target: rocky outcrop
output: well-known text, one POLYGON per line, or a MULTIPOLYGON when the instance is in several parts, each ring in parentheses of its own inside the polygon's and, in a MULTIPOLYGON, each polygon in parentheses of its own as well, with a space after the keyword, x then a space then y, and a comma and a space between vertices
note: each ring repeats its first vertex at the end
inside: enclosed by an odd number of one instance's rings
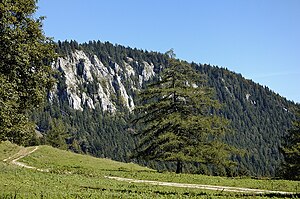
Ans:
MULTIPOLYGON (((145 62, 139 63, 131 58, 128 57, 126 61, 121 65, 113 63, 108 66, 103 64, 96 55, 88 56, 84 51, 76 50, 67 56, 58 58, 53 67, 61 71, 64 77, 66 86, 66 93, 69 105, 74 109, 82 111, 85 106, 91 109, 95 109, 95 107, 100 106, 104 111, 115 112, 119 103, 130 111, 132 111, 135 106, 132 94, 128 90, 130 89, 134 91, 140 88, 144 82, 149 80, 155 75, 154 68, 154 64, 145 62), (138 64, 144 68, 139 75, 138 71, 131 64, 138 64), (139 81, 134 81, 133 79, 137 79, 139 81)), ((50 94, 50 101, 59 97, 57 87, 50 94)))

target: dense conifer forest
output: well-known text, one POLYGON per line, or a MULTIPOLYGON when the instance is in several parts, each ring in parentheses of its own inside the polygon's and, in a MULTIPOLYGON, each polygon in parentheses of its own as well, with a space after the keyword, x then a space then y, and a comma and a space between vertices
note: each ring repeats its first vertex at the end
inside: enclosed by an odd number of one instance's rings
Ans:
MULTIPOLYGON (((231 133, 224 137, 225 142, 239 149, 243 152, 230 158, 238 164, 234 169, 229 170, 225 168, 215 168, 209 165, 185 165, 184 170, 188 172, 223 175, 275 176, 278 169, 283 160, 283 156, 280 150, 282 140, 295 118, 294 110, 299 105, 286 99, 275 93, 268 88, 246 79, 241 75, 222 67, 195 63, 186 63, 207 77, 208 85, 214 89, 216 98, 221 102, 222 108, 216 113, 230 120, 231 133)), ((52 136, 51 129, 55 122, 60 121, 61 130, 68 133, 57 134, 57 146, 62 148, 66 147, 78 153, 85 153, 100 157, 105 157, 126 162, 135 161, 143 164, 147 163, 137 159, 131 159, 132 150, 136 147, 138 142, 137 137, 133 136, 134 129, 131 124, 134 115, 123 103, 124 99, 120 93, 111 93, 111 99, 116 108, 115 112, 106 111, 97 103, 93 109, 83 104, 83 110, 77 110, 71 107, 69 97, 66 91, 67 87, 65 71, 59 68, 55 75, 57 82, 55 98, 49 93, 48 100, 43 107, 30 114, 37 125, 37 129, 43 136, 40 142, 46 142, 52 136)), ((108 42, 92 41, 87 43, 79 44, 75 41, 58 41, 56 52, 62 57, 72 58, 72 53, 80 50, 87 54, 91 60, 95 54, 108 70, 117 66, 124 68, 129 59, 134 60, 129 63, 136 73, 128 77, 119 72, 125 89, 133 101, 137 103, 137 90, 133 89, 134 85, 140 89, 150 82, 158 78, 161 69, 165 67, 168 61, 167 54, 142 50, 112 44, 108 42), (153 65, 154 76, 148 80, 144 80, 141 85, 138 75, 143 72, 145 62, 153 65)), ((81 82, 79 89, 89 94, 97 92, 98 88, 96 83, 81 82)), ((148 166, 154 167, 159 170, 174 169, 174 164, 166 164, 162 162, 148 162, 148 166)), ((78 75, 83 75, 84 61, 76 65, 78 75)), ((114 84, 117 91, 117 85, 114 84)))

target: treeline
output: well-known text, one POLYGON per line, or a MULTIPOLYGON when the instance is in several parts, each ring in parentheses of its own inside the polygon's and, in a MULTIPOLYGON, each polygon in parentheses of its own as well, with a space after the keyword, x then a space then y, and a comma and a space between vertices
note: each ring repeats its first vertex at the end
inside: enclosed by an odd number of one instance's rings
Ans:
POLYGON ((110 158, 121 161, 126 162, 130 161, 129 156, 134 147, 136 142, 133 136, 129 133, 131 129, 128 126, 128 117, 120 114, 112 115, 108 113, 104 113, 99 108, 92 110, 86 107, 81 111, 72 109, 66 104, 61 106, 58 102, 54 102, 54 103, 46 105, 42 110, 34 112, 32 115, 32 119, 36 121, 37 126, 37 130, 43 134, 43 138, 39 140, 40 144, 49 144, 55 147, 65 149, 69 149, 75 152, 93 155, 99 157, 106 158, 110 158), (61 128, 59 126, 63 126, 61 130, 56 134, 56 138, 53 137, 53 129, 61 128), (62 143, 60 137, 64 137, 64 141, 62 143), (55 120, 59 125, 53 123, 55 120))

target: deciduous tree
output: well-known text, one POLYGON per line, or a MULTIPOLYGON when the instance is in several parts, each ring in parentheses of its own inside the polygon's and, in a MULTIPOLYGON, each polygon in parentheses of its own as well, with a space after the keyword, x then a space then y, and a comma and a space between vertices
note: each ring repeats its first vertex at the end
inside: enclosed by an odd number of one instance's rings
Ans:
POLYGON ((29 134, 34 133, 34 125, 28 121, 27 111, 38 106, 45 98, 47 89, 51 87, 53 81, 51 77, 52 71, 50 65, 55 56, 54 46, 51 40, 44 35, 42 28, 42 18, 35 19, 33 16, 36 10, 36 0, 2 0, 0 3, 0 140, 9 140, 15 143, 24 144, 27 138, 33 137, 29 134))

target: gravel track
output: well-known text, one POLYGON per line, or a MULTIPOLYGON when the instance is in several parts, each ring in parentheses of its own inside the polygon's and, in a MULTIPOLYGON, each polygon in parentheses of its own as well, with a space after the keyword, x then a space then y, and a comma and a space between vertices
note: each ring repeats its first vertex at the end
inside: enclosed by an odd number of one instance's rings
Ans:
POLYGON ((49 170, 47 169, 41 169, 31 166, 24 164, 26 163, 19 162, 19 160, 31 154, 37 150, 38 150, 39 146, 36 146, 32 149, 31 149, 32 147, 23 148, 16 154, 11 157, 8 158, 3 160, 5 162, 7 162, 15 165, 18 166, 29 169, 32 169, 43 172, 49 172, 49 170))
POLYGON ((292 192, 276 191, 258 189, 242 188, 238 187, 220 186, 210 185, 192 184, 182 183, 164 182, 158 181, 142 180, 138 180, 134 179, 117 177, 109 176, 105 176, 105 178, 111 179, 119 181, 122 181, 130 183, 144 183, 154 185, 166 186, 175 187, 188 188, 192 188, 208 190, 221 191, 230 192, 243 193, 262 194, 280 194, 287 195, 296 194, 292 192))

